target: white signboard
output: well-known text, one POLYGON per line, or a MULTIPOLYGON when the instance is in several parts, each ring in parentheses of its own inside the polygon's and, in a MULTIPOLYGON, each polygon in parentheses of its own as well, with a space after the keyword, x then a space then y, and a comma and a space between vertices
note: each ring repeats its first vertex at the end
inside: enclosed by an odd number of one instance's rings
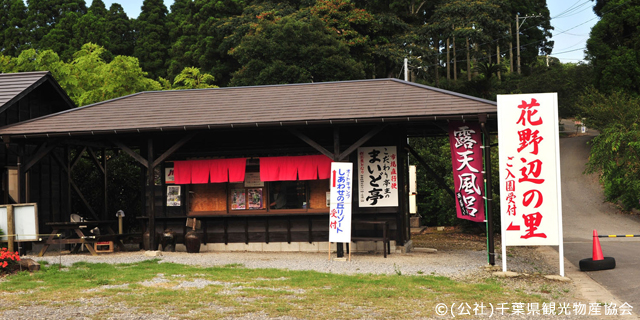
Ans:
POLYGON ((358 148, 359 184, 359 207, 398 207, 398 166, 396 146, 385 146, 383 147, 368 147, 358 148))
POLYGON ((559 146, 559 137, 556 93, 537 94, 498 95, 498 113, 501 209, 502 239, 503 246, 559 245, 562 239, 559 146))
MULTIPOLYGON (((14 221, 14 228, 16 236, 14 237, 14 241, 18 242, 25 241, 37 241, 38 239, 37 205, 33 202, 28 204, 19 204, 13 205, 14 221)), ((8 205, 2 205, 0 208, 0 227, 6 235, 8 232, 7 209, 8 205)), ((9 237, 1 236, 0 240, 7 241, 9 237)))
POLYGON ((258 172, 247 172, 246 171, 245 176, 244 186, 248 188, 251 187, 264 187, 264 182, 260 180, 260 173, 258 172))
POLYGON ((333 162, 331 166, 330 191, 330 213, 329 236, 329 242, 349 243, 351 240, 351 230, 352 200, 353 196, 352 191, 352 177, 353 163, 345 163, 333 162))

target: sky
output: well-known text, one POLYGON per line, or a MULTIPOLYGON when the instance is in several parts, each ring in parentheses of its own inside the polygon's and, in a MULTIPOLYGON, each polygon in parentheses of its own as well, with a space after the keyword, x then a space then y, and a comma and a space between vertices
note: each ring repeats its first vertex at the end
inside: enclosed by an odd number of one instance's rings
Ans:
MULTIPOLYGON (((553 36, 551 40, 555 41, 554 48, 551 56, 559 59, 565 63, 571 62, 576 64, 584 59, 584 50, 591 28, 597 23, 598 19, 592 10, 594 2, 590 0, 548 0, 547 5, 550 11, 551 23, 554 28, 552 32, 553 36)), ((139 15, 143 0, 103 0, 108 10, 113 2, 120 3, 130 18, 135 18, 139 15)), ((531 26, 531 21, 525 21, 521 28, 526 28, 531 26)), ((165 4, 169 9, 174 0, 164 0, 165 4)), ((91 0, 86 0, 87 6, 91 5, 91 0)))

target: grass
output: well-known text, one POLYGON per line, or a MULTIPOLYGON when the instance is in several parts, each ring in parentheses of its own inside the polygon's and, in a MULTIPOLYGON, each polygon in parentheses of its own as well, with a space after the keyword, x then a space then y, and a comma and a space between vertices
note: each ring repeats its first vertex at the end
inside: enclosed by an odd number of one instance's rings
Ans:
POLYGON ((466 302, 471 305, 475 302, 496 303, 508 301, 529 302, 542 302, 540 295, 528 295, 519 290, 514 290, 491 278, 472 283, 468 281, 458 282, 445 277, 429 275, 403 276, 398 269, 394 275, 346 275, 323 273, 311 271, 290 271, 274 269, 248 269, 236 264, 210 268, 204 268, 149 260, 137 263, 116 265, 79 262, 70 267, 61 268, 57 265, 43 265, 41 271, 33 274, 25 272, 7 277, 0 284, 0 294, 7 303, 1 310, 13 309, 34 304, 55 308, 80 305, 80 298, 101 300, 106 305, 118 305, 118 308, 105 307, 101 309, 98 303, 92 317, 99 319, 118 314, 113 312, 142 313, 153 313, 159 310, 179 319, 213 319, 257 313, 264 313, 271 317, 288 316, 309 319, 351 319, 355 318, 406 319, 434 315, 435 304, 442 303, 448 304, 466 302), (208 284, 201 288, 178 285, 197 281, 208 284))

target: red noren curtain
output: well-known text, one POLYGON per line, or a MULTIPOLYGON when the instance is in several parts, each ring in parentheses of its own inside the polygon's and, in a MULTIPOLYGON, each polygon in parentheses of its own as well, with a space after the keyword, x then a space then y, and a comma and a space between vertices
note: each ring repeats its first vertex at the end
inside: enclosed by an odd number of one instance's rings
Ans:
POLYGON ((290 181, 298 179, 303 180, 328 179, 330 175, 330 169, 331 159, 323 155, 312 155, 310 156, 269 157, 260 158, 260 177, 262 181, 290 181))

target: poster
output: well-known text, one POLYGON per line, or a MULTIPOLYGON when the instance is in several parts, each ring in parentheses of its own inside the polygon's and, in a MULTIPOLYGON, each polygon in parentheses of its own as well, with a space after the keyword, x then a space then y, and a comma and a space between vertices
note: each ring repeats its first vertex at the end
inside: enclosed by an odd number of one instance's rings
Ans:
POLYGON ((481 129, 479 123, 461 122, 453 121, 449 123, 449 134, 453 173, 455 199, 456 205, 457 217, 461 219, 465 219, 477 222, 482 222, 485 220, 484 205, 483 161, 481 147, 482 142, 481 129))
POLYGON ((333 162, 331 165, 330 190, 330 199, 329 242, 334 242, 349 243, 351 240, 351 224, 352 202, 353 195, 352 192, 352 176, 353 164, 349 162, 333 162))
POLYGON ((174 168, 165 168, 165 183, 168 184, 173 184, 175 183, 174 174, 174 168))
POLYGON ((180 200, 181 190, 181 186, 167 186, 167 206, 170 207, 180 206, 181 204, 180 200))
POLYGON ((559 245, 562 239, 562 224, 559 151, 559 137, 556 93, 538 94, 498 95, 499 150, 501 218, 503 246, 559 245))
POLYGON ((231 193, 231 210, 237 210, 246 209, 245 204, 245 189, 233 189, 231 193))
POLYGON ((261 188, 253 188, 247 190, 248 196, 247 203, 248 201, 248 208, 251 209, 262 209, 263 207, 263 189, 261 188))
POLYGON ((264 182, 260 180, 260 173, 258 172, 247 172, 246 171, 245 176, 244 186, 248 188, 251 187, 264 187, 264 182))
POLYGON ((368 147, 358 148, 359 182, 359 207, 398 207, 398 177, 397 154, 395 146, 387 146, 385 147, 368 147))

